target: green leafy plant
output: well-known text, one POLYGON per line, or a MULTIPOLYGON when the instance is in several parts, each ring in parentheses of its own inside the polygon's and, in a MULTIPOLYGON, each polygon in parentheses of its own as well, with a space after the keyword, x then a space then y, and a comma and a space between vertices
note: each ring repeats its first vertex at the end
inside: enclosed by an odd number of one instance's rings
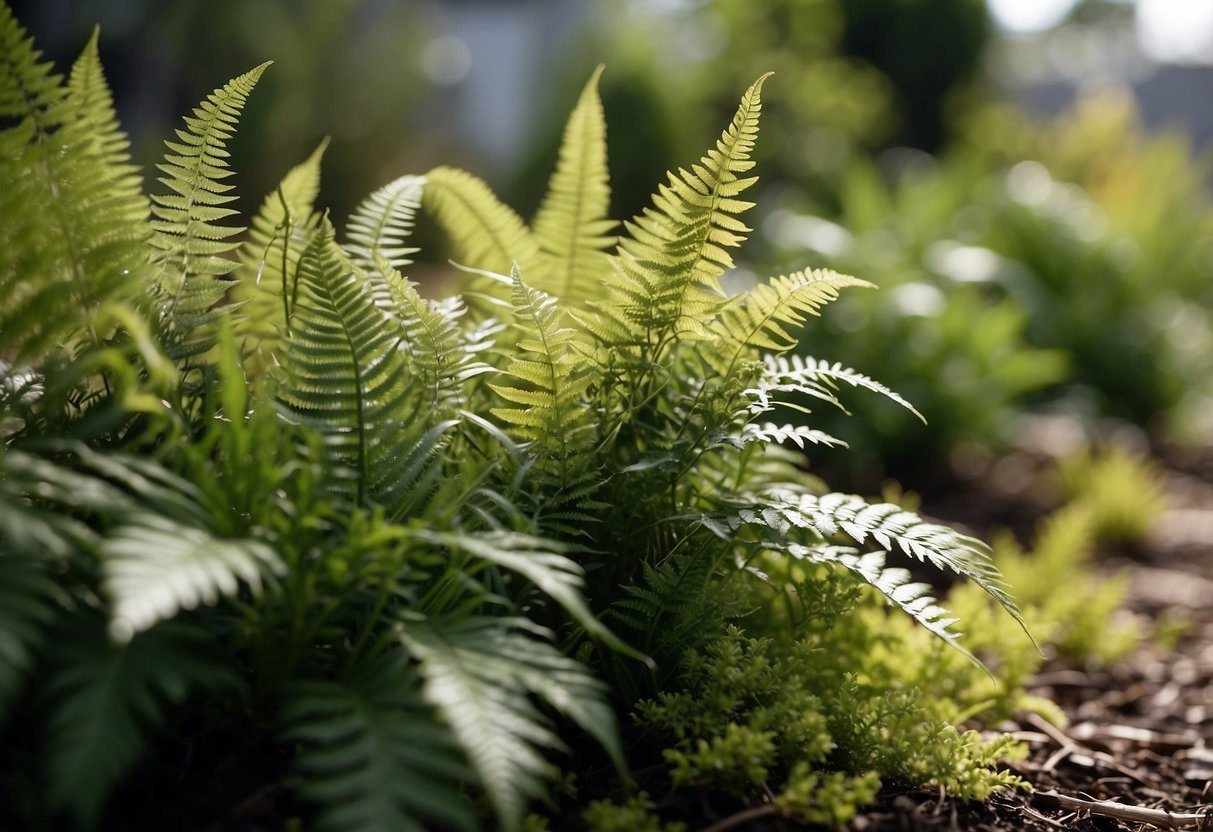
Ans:
MULTIPOLYGON (((690 650, 741 637, 726 629, 766 570, 800 570, 804 598, 817 586, 868 587, 958 649, 952 618, 893 560, 906 557, 968 577, 1017 621, 1020 617, 982 543, 893 506, 825 492, 777 443, 829 442, 827 435, 776 422, 782 403, 837 402, 840 385, 868 388, 907 404, 874 380, 834 362, 788 359, 797 328, 856 279, 828 271, 800 271, 728 296, 719 282, 743 240, 763 78, 748 89, 730 125, 701 160, 671 174, 643 213, 619 227, 607 217, 605 128, 593 78, 574 112, 544 206, 530 227, 470 175, 447 168, 396 180, 365 199, 340 235, 315 203, 323 144, 266 198, 242 242, 229 207, 228 143, 265 64, 211 92, 167 144, 161 192, 147 202, 136 188, 92 40, 64 86, 39 59, 7 5, 0 5, 3 253, 0 263, 4 446, 0 484, 0 625, 0 768, 46 802, 19 799, 0 809, 5 826, 94 828, 146 820, 230 760, 246 760, 283 800, 279 811, 322 829, 474 828, 469 789, 502 828, 515 828, 558 775, 552 756, 566 750, 627 770, 615 711, 656 694, 690 650), (409 232, 417 209, 431 210, 471 274, 468 300, 426 301, 406 277, 409 232)), ((786 805, 809 818, 809 802, 839 793, 854 803, 869 794, 872 747, 856 741, 833 773, 793 767, 786 805)), ((173 808, 177 826, 235 822, 253 803, 240 794, 173 808)), ((884 708, 859 688, 845 709, 884 708)), ((904 758, 875 768, 930 775, 904 758)), ((688 779, 701 765, 684 750, 688 779)))

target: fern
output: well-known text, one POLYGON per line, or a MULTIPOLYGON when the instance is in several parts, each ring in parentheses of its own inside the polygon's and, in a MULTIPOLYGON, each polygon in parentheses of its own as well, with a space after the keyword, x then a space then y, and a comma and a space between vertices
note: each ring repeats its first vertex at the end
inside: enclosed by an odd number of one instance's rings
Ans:
POLYGON ((399 271, 411 262, 408 258, 419 250, 404 244, 413 226, 415 214, 421 203, 425 177, 403 176, 373 192, 355 209, 347 224, 347 241, 343 247, 358 266, 369 273, 379 272, 377 262, 381 257, 393 269, 399 271))
POLYGON ((180 705, 192 693, 233 687, 238 681, 226 663, 214 653, 209 637, 201 631, 172 623, 143 633, 122 646, 106 642, 103 629, 86 620, 66 632, 56 633, 56 668, 43 693, 51 705, 47 744, 47 800, 52 808, 71 817, 80 827, 91 828, 112 788, 143 754, 149 734, 163 724, 167 705, 180 705))
POLYGON ((472 618, 426 622, 401 622, 400 637, 405 646, 419 660, 426 700, 441 713, 464 750, 504 828, 517 829, 526 799, 544 795, 544 781, 553 774, 553 766, 544 758, 543 751, 565 747, 529 697, 534 696, 574 722, 600 742, 623 767, 613 712, 605 699, 605 689, 580 663, 568 658, 549 645, 523 634, 532 627, 524 620, 472 618))
POLYGON ((593 366, 572 346, 577 332, 561 325, 556 299, 525 284, 516 266, 512 272, 514 319, 519 336, 517 350, 504 371, 509 383, 489 385, 508 405, 491 409, 492 414, 506 423, 513 437, 531 444, 532 471, 550 486, 550 510, 563 520, 592 493, 599 481, 591 453, 596 440, 596 427, 586 400, 586 390, 597 381, 593 366))
POLYGON ((265 575, 283 571, 283 566, 277 555, 264 544, 251 540, 222 540, 203 529, 183 526, 157 514, 141 513, 130 517, 104 540, 101 546, 103 561, 103 585, 115 604, 109 631, 116 640, 123 641, 163 620, 172 618, 182 609, 191 609, 201 604, 214 605, 220 597, 234 596, 242 583, 258 592, 265 575))
POLYGON ((425 435, 415 428, 426 425, 409 403, 413 393, 399 345, 401 325, 375 303, 366 275, 353 265, 333 240, 333 229, 326 222, 300 261, 299 293, 291 335, 282 353, 279 396, 291 415, 322 431, 330 443, 335 462, 346 469, 336 473, 359 502, 366 496, 377 496, 390 502, 415 499, 417 487, 429 470, 438 435, 449 425, 443 422, 425 435))
POLYGON ((723 298, 719 276, 734 263, 726 248, 738 246, 750 229, 734 217, 754 205, 736 198, 757 180, 738 176, 754 167, 750 157, 758 131, 763 76, 747 90, 731 123, 718 142, 690 171, 680 169, 654 194, 652 206, 624 225, 627 235, 620 241, 613 303, 596 305, 596 310, 615 325, 610 340, 622 344, 641 343, 656 347, 653 357, 657 357, 670 339, 690 335, 702 339, 706 334, 703 321, 716 313, 723 298))
POLYGON ((921 419, 925 420, 912 404, 884 385, 837 362, 833 364, 800 355, 784 356, 766 355, 764 359, 764 369, 756 386, 745 391, 750 401, 749 410, 754 415, 768 412, 780 404, 788 404, 787 400, 773 398, 773 394, 797 393, 828 402, 836 407, 843 408, 836 394, 840 382, 858 388, 866 389, 880 394, 909 410, 921 419))
MULTIPOLYGON (((25 679, 44 641, 46 627, 55 615, 53 600, 57 587, 48 571, 33 557, 20 557, 10 551, 0 558, 0 726, 5 723, 12 703, 24 686, 25 679)), ((0 519, 0 530, 6 525, 0 519)), ((11 545, 4 534, 5 543, 11 545)))
POLYGON ((229 193, 234 186, 222 182, 233 174, 228 168, 226 144, 232 137, 244 105, 269 62, 265 62, 211 93, 184 119, 186 130, 176 130, 178 141, 166 140, 169 151, 157 167, 165 174, 158 181, 172 192, 153 195, 153 244, 159 249, 154 290, 164 301, 174 357, 184 361, 210 348, 212 342, 205 332, 195 333, 224 312, 215 306, 231 286, 227 276, 237 267, 237 261, 223 257, 238 247, 228 239, 243 232, 243 227, 218 225, 218 221, 236 214, 234 209, 223 207, 237 198, 229 193))
POLYGON ((441 823, 444 828, 475 829, 475 818, 455 784, 469 780, 469 774, 448 729, 434 718, 432 711, 422 699, 417 672, 395 651, 346 680, 299 682, 287 689, 279 717, 281 738, 301 746, 294 768, 299 779, 298 794, 320 808, 316 829, 356 832, 363 830, 425 830, 425 821, 441 823))
POLYGON ((606 252, 616 241, 609 233, 617 224, 608 218, 610 198, 609 176, 607 166, 606 125, 597 89, 603 67, 599 66, 587 83, 566 125, 556 170, 551 177, 547 192, 533 221, 533 231, 541 253, 542 268, 532 276, 535 285, 575 308, 592 298, 601 297, 611 270, 611 264, 606 252))
POLYGON ((0 350, 21 360, 40 355, 55 347, 92 341, 95 345, 104 334, 95 331, 92 318, 103 304, 132 297, 145 255, 147 204, 127 151, 128 144, 115 119, 112 99, 101 70, 95 33, 73 67, 66 87, 38 61, 30 40, 4 4, 0 9, 0 118, 18 122, 0 133, 0 188, 6 196, 0 208, 0 350))
MULTIPOLYGON (((523 221, 512 209, 500 202, 483 181, 463 171, 448 167, 439 167, 427 173, 423 204, 452 239, 460 257, 461 265, 501 275, 509 274, 513 263, 525 274, 531 274, 538 269, 539 247, 534 236, 523 221)), ((501 283, 481 277, 471 283, 471 291, 501 299, 501 283)))
POLYGON ((240 266, 236 273, 237 283, 230 293, 239 310, 232 316, 246 354, 259 356, 256 361, 247 361, 248 369, 258 375, 271 365, 283 338, 289 330, 290 313, 300 257, 317 231, 318 225, 313 209, 319 189, 321 160, 328 144, 325 138, 306 160, 290 170, 272 194, 266 196, 239 251, 240 266))

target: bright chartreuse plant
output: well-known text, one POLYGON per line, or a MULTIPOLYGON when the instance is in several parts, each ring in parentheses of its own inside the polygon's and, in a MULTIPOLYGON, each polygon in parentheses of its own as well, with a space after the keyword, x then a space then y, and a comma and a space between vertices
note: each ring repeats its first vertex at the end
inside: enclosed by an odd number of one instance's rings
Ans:
MULTIPOLYGON (((529 226, 472 175, 447 168, 399 179, 369 196, 340 231, 316 204, 323 146, 284 178, 245 229, 232 212, 228 143, 265 64, 208 94, 170 139, 151 201, 139 189, 92 39, 65 84, 40 59, 7 5, 0 4, 0 356, 3 360, 0 480, 0 766, 15 798, 0 808, 1 826, 86 829, 146 823, 169 794, 176 827, 237 823, 272 793, 280 815, 319 829, 475 828, 482 816, 513 829, 559 774, 552 756, 566 750, 627 769, 616 713, 660 692, 688 652, 728 639, 745 612, 734 589, 791 569, 809 592, 817 581, 869 586, 958 650, 954 621, 895 559, 909 557, 968 577, 1018 620, 1019 615, 982 543, 893 506, 827 492, 778 445, 833 442, 822 432, 778 421, 780 408, 837 403, 842 384, 897 395, 840 364, 789 357, 797 328, 857 279, 827 271, 798 271, 730 296, 720 282, 749 230, 743 222, 764 78, 747 90, 730 125, 702 159, 671 174, 642 214, 621 225, 610 220, 604 120, 593 77, 572 115, 547 199, 529 226), (447 231, 471 277, 467 299, 426 300, 406 277, 416 211, 428 210, 447 231), (236 759, 252 768, 229 804, 189 796, 236 759)), ((849 776, 800 769, 792 809, 825 795, 849 776)))

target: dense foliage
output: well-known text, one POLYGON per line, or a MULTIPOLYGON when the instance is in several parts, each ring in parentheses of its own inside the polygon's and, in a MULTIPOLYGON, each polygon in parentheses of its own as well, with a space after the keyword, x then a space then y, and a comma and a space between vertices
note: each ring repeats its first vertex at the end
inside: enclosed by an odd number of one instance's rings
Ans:
MULTIPOLYGON (((1017 636, 1020 617, 984 544, 898 506, 829 492, 781 446, 835 442, 815 428, 782 421, 781 410, 837 404, 840 386, 864 388, 909 405, 871 378, 832 362, 791 356, 801 326, 857 279, 826 270, 800 270, 728 295, 719 282, 749 230, 743 223, 764 78, 747 89, 727 129, 701 159, 669 175, 644 212, 621 226, 609 219, 605 127, 594 75, 570 118, 546 200, 529 226, 473 176, 449 167, 398 179, 367 197, 340 231, 316 205, 323 146, 286 175, 245 229, 233 221, 228 144, 266 64, 209 93, 168 141, 157 189, 146 198, 129 163, 93 38, 64 83, 39 58, 8 7, 0 4, 0 353, 3 357, 0 528, 0 766, 15 798, 0 809, 3 826, 100 828, 168 821, 179 827, 228 821, 269 799, 276 813, 321 829, 473 828, 484 818, 514 829, 560 779, 555 754, 588 768, 614 765, 616 794, 628 788, 628 765, 656 743, 679 787, 712 782, 741 805, 778 790, 767 811, 829 824, 845 820, 886 775, 938 783, 973 798, 1016 779, 991 767, 1010 745, 955 728, 976 711, 967 688, 939 697, 930 669, 972 667, 971 686, 986 684, 947 612, 902 564, 917 562, 966 577, 1017 636), (427 301, 407 278, 409 233, 420 208, 447 230, 466 274, 466 295, 427 301)), ((621 809, 594 803, 588 821, 609 828, 623 812, 646 817, 655 806, 637 794, 621 809)))

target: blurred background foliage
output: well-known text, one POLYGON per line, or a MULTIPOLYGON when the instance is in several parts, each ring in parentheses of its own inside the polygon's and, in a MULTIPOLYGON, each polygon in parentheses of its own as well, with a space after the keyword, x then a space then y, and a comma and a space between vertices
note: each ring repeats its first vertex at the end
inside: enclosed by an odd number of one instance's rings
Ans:
MULTIPOLYGON (((77 52, 95 21, 122 120, 146 169, 182 111, 202 92, 269 57, 276 62, 249 107, 234 152, 243 209, 251 210, 287 170, 329 134, 323 187, 339 221, 362 195, 395 176, 450 162, 479 173, 525 215, 535 210, 564 119, 592 67, 602 62, 616 217, 638 213, 662 172, 693 157, 755 76, 774 69, 758 154, 762 186, 738 282, 809 266, 830 266, 869 279, 880 289, 852 293, 806 331, 805 350, 854 366, 905 395, 929 418, 926 426, 883 402, 848 396, 859 420, 812 413, 813 423, 848 440, 857 453, 838 456, 857 485, 896 475, 911 484, 945 467, 959 448, 1005 449, 1026 412, 1064 413, 1092 430, 1105 420, 1126 420, 1165 442, 1208 443, 1213 437, 1213 232, 1208 159, 1197 146, 1213 133, 1213 115, 1189 104, 1213 75, 1213 5, 1175 0, 618 0, 256 0, 23 0, 14 9, 61 68, 77 52)), ((836 464, 824 450, 814 464, 836 464)))

